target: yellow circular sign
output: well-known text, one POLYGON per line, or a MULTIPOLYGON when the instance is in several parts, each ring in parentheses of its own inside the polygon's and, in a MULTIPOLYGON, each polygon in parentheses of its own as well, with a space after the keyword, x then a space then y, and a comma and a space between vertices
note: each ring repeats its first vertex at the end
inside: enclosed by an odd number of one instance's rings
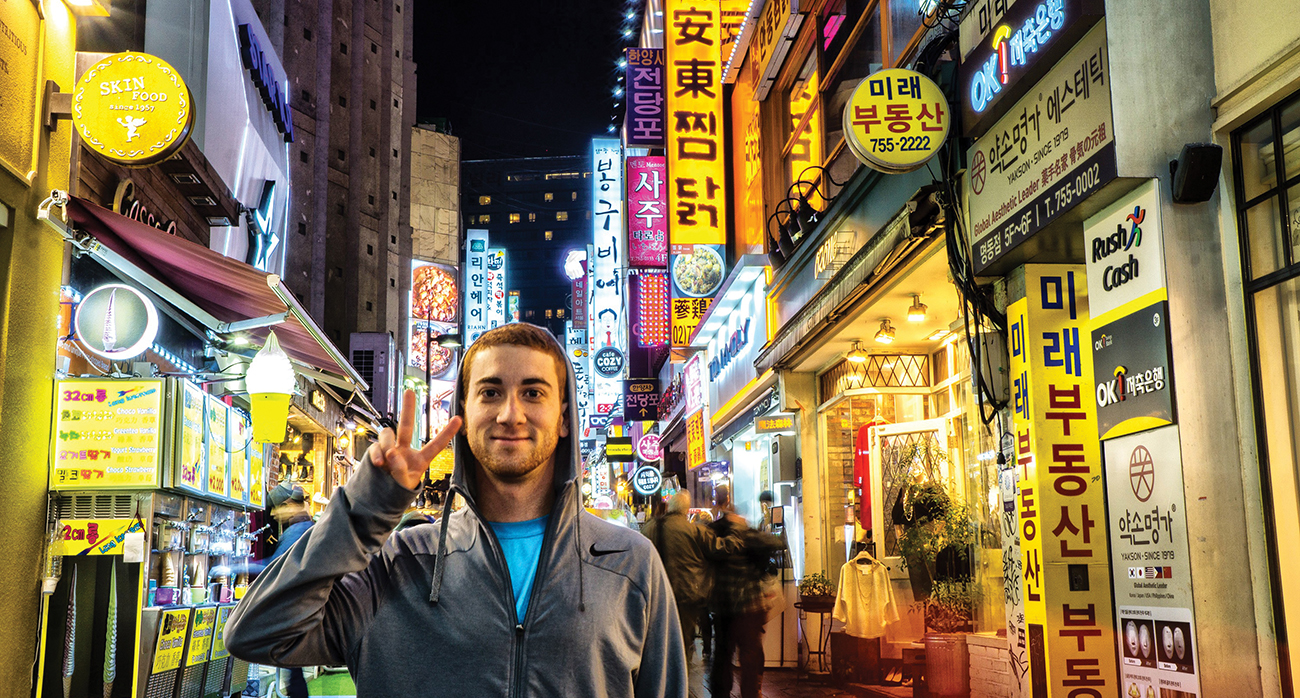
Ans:
POLYGON ((190 92, 179 74, 163 60, 144 53, 124 52, 106 57, 88 69, 76 85, 72 104, 74 126, 85 143, 94 151, 112 162, 129 167, 143 167, 162 161, 181 148, 189 137, 194 117, 190 92))
POLYGON ((845 108, 843 122, 847 145, 859 160, 869 167, 890 174, 906 173, 921 167, 936 153, 947 137, 951 123, 950 109, 942 90, 929 78, 917 72, 904 69, 886 69, 868 76, 855 89, 845 108))

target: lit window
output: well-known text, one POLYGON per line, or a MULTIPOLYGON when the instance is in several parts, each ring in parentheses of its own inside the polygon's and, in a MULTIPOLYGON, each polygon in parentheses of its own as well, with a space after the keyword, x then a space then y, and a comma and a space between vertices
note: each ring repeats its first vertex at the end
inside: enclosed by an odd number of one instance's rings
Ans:
POLYGON ((556 221, 568 221, 568 211, 557 211, 556 214, 556 221))
POLYGON ((566 318, 565 317, 565 309, 561 308, 556 310, 556 314, 557 318, 562 319, 566 318))
POLYGON ((545 230, 544 237, 546 241, 551 241, 553 236, 553 231, 549 230, 545 230))
POLYGON ((509 213, 509 223, 513 224, 515 223, 519 223, 521 219, 521 215, 518 213, 509 213))
POLYGON ((483 214, 479 216, 479 224, 485 224, 490 223, 491 219, 489 214, 483 214))
POLYGON ((554 199, 554 194, 551 192, 545 192, 544 195, 544 202, 552 202, 554 199))
POLYGON ((491 197, 486 195, 478 197, 478 204, 483 206, 491 204, 491 197))
POLYGON ((546 319, 550 319, 553 317, 553 313, 551 309, 546 309, 545 312, 545 317, 546 319))
POLYGON ((529 213, 529 222, 531 223, 535 223, 536 221, 536 213, 529 213))
POLYGON ((571 200, 573 201, 577 201, 578 197, 578 192, 575 191, 571 193, 571 200))

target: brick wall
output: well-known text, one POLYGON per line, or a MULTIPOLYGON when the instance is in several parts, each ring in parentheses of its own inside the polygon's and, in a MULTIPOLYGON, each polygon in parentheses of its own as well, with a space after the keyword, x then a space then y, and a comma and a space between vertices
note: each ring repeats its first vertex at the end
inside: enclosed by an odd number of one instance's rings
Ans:
POLYGON ((1006 643, 1006 638, 993 635, 976 634, 967 636, 967 645, 970 657, 970 698, 1012 698, 1012 685, 1009 669, 1009 661, 1006 643))

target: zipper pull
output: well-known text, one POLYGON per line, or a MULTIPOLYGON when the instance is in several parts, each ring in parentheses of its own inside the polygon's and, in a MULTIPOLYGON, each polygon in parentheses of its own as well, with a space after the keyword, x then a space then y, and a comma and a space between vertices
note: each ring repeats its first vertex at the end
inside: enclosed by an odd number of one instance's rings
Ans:
POLYGON ((518 623, 515 628, 517 634, 521 636, 524 634, 524 627, 522 623, 518 623))

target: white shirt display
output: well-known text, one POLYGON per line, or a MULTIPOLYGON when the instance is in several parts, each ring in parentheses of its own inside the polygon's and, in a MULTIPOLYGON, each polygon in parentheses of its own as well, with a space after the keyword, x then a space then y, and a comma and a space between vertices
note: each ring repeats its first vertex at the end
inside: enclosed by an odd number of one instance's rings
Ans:
POLYGON ((864 551, 848 562, 841 568, 833 618, 845 624, 845 631, 852 636, 862 638, 877 638, 885 635, 887 624, 898 622, 899 618, 887 568, 864 551))

